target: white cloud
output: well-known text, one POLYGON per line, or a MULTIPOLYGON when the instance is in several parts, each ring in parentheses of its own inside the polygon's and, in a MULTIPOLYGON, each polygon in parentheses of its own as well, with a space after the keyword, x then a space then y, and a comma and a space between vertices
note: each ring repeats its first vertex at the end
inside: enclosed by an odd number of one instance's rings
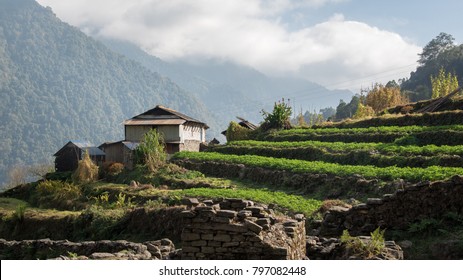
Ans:
POLYGON ((420 48, 406 41, 397 34, 375 28, 364 23, 346 20, 342 14, 335 14, 325 22, 298 30, 290 30, 282 19, 283 13, 293 12, 297 13, 300 7, 315 9, 341 0, 278 0, 274 1, 252 0, 219 1, 213 0, 133 0, 129 1, 117 0, 38 0, 42 5, 51 6, 60 18, 87 31, 98 35, 129 40, 136 43, 152 54, 167 60, 209 58, 231 61, 250 66, 269 74, 296 74, 330 87, 345 87, 354 89, 364 82, 357 80, 363 77, 368 77, 367 81, 377 80, 383 82, 393 78, 405 77, 414 68, 420 48), (388 77, 372 76, 376 73, 386 73, 388 77), (339 81, 350 81, 339 85, 339 81))

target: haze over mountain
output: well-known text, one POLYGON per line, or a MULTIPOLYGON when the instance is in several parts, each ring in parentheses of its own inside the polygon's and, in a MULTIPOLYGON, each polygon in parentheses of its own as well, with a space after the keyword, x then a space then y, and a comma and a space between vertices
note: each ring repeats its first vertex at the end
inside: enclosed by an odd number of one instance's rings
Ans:
POLYGON ((104 141, 120 140, 123 136, 123 121, 158 104, 162 104, 204 121, 211 127, 212 132, 220 129, 212 115, 199 100, 167 78, 147 69, 139 64, 111 51, 102 44, 89 37, 77 29, 59 20, 50 9, 44 8, 32 0, 0 0, 0 99, 0 133, 2 141, 0 148, 0 183, 5 182, 7 171, 15 165, 50 162, 53 154, 64 144, 71 139, 79 139, 88 140, 98 145, 104 141))
POLYGON ((130 42, 96 37, 106 44, 111 49, 141 63, 148 68, 170 78, 184 89, 196 94, 217 117, 222 123, 227 122, 237 116, 241 116, 258 123, 262 118, 260 113, 261 109, 271 110, 273 103, 283 98, 289 99, 296 110, 311 111, 330 106, 336 107, 340 99, 350 100, 352 92, 345 90, 329 90, 315 83, 305 80, 292 77, 271 77, 249 67, 213 60, 207 60, 192 62, 184 61, 166 62, 157 57, 148 54, 130 42))

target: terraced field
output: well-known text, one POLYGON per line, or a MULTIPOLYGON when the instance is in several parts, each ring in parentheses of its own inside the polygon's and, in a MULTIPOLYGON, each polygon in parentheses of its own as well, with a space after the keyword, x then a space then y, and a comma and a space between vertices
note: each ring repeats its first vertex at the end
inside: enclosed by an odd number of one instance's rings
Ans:
MULTIPOLYGON (((211 162, 221 163, 218 167, 223 169, 223 164, 239 165, 251 168, 288 172, 292 174, 307 174, 346 178, 355 177, 362 183, 366 180, 375 180, 377 187, 380 188, 387 184, 392 185, 396 182, 414 183, 422 181, 437 181, 463 174, 463 125, 459 124, 456 119, 450 117, 461 112, 442 112, 433 114, 437 119, 436 123, 445 125, 418 125, 430 119, 430 114, 372 119, 367 121, 371 123, 384 122, 385 126, 371 127, 363 127, 362 122, 336 127, 302 128, 279 131, 260 136, 260 141, 256 140, 237 141, 222 145, 212 147, 206 152, 200 153, 182 152, 175 155, 174 159, 180 162, 185 161, 200 163, 208 163, 210 168, 211 162), (399 126, 395 125, 400 118, 406 118, 411 125, 399 126)), ((221 174, 218 170, 209 170, 216 176, 221 174)), ((206 168, 202 168, 201 172, 208 173, 206 168)), ((224 169, 224 176, 231 177, 224 169)))

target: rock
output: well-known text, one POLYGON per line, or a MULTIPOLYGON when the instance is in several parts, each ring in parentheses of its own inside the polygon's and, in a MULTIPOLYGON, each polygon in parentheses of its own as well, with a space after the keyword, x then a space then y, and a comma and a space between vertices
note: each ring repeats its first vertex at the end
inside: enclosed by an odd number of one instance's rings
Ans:
POLYGON ((412 247, 413 245, 414 244, 410 241, 408 240, 405 240, 398 242, 398 245, 403 249, 408 249, 412 247))
POLYGON ((107 260, 116 259, 116 256, 114 254, 102 252, 94 252, 96 253, 92 253, 89 257, 90 259, 99 260, 107 260))

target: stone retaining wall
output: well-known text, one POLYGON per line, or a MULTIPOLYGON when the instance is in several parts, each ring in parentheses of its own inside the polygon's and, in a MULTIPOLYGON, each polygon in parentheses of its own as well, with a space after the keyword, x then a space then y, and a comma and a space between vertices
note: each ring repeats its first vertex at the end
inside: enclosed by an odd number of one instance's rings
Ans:
POLYGON ((350 209, 339 207, 334 207, 325 214, 320 231, 320 235, 325 236, 339 236, 344 229, 348 229, 351 235, 368 235, 378 227, 390 229, 407 229, 411 223, 427 218, 440 217, 447 213, 452 212, 458 214, 463 214, 463 176, 454 176, 450 180, 442 181, 420 183, 407 186, 403 189, 398 190, 393 194, 389 194, 385 195, 381 198, 369 198, 366 203, 355 206, 350 209))
POLYGON ((184 228, 181 236, 182 242, 182 259, 301 259, 306 259, 305 221, 304 216, 300 214, 291 219, 287 217, 280 217, 275 215, 272 210, 262 206, 256 206, 253 202, 239 199, 226 199, 221 201, 206 201, 183 212, 184 228))
POLYGON ((306 194, 322 194, 327 198, 338 198, 342 196, 356 197, 360 197, 366 194, 381 194, 391 193, 407 183, 401 180, 385 184, 385 183, 375 179, 368 180, 359 175, 354 175, 347 177, 343 177, 326 174, 294 173, 288 171, 246 166, 242 164, 235 164, 222 162, 183 160, 174 160, 175 163, 188 169, 199 171, 210 176, 245 179, 258 183, 262 183, 271 184, 277 186, 290 188, 299 190, 306 194))
POLYGON ((154 241, 149 241, 142 243, 135 243, 123 240, 115 241, 106 240, 96 241, 72 242, 65 240, 55 240, 45 239, 33 240, 11 241, 0 239, 0 259, 49 259, 53 258, 60 259, 95 259, 99 260, 106 259, 137 260, 162 259, 167 259, 170 255, 175 253, 175 246, 169 239, 165 239, 154 241))

